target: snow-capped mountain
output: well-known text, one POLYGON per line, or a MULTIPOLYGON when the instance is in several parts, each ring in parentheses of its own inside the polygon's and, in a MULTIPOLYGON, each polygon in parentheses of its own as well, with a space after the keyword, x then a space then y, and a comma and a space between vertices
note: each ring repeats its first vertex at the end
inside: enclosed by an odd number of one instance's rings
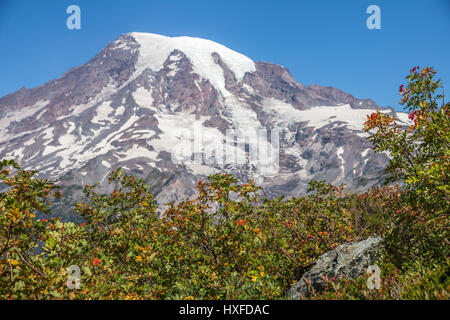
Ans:
MULTIPOLYGON (((153 34, 129 33, 112 42, 88 63, 70 70, 60 78, 28 90, 24 88, 0 99, 0 158, 15 158, 24 168, 40 170, 41 175, 61 182, 67 195, 77 198, 83 185, 99 181, 106 186, 106 177, 111 169, 120 166, 145 178, 160 203, 192 196, 198 179, 214 172, 232 172, 244 180, 254 176, 268 195, 284 194, 288 196, 303 194, 309 179, 324 179, 334 184, 345 183, 354 190, 365 189, 382 181, 382 171, 388 157, 373 153, 362 129, 366 116, 379 107, 373 101, 358 99, 335 88, 315 85, 305 86, 297 82, 284 67, 266 62, 254 62, 247 57, 212 41, 189 37, 167 37, 153 34)), ((397 117, 406 124, 408 115, 398 112, 397 117)))

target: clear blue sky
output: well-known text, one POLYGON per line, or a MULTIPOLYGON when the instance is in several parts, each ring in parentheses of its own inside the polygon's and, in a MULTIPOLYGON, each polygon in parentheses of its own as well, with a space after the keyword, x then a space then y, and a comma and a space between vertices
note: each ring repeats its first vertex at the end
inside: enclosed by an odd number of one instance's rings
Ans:
POLYGON ((94 0, 0 0, 0 97, 24 87, 28 88, 35 87, 60 76, 70 68, 85 63, 104 47, 123 33, 135 31, 155 33, 171 36, 185 35, 206 38, 223 44, 246 55, 255 61, 269 61, 287 67, 298 81, 306 85, 313 83, 333 86, 361 98, 370 98, 380 105, 398 107, 398 87, 411 67, 417 65, 428 65, 436 68, 444 82, 450 89, 450 0, 369 0, 345 0, 339 1, 305 0, 179 0, 110 0, 106 1, 94 0), (82 30, 67 30, 66 25, 66 8, 73 3, 81 7, 82 30), (366 26, 366 8, 373 3, 381 8, 381 30, 369 30, 366 26))

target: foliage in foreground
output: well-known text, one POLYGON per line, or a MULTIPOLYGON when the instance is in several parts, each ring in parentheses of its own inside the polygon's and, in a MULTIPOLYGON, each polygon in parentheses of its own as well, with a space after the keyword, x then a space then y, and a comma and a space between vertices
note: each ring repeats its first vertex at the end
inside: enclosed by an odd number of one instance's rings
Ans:
POLYGON ((61 197, 54 185, 43 179, 35 178, 37 171, 23 171, 11 160, 0 161, 0 178, 8 187, 0 196, 0 298, 8 299, 287 299, 287 289, 325 252, 343 243, 378 235, 384 238, 385 249, 379 257, 382 284, 379 290, 367 290, 366 276, 355 279, 329 279, 325 292, 311 294, 311 299, 449 299, 448 233, 449 191, 449 104, 438 104, 442 96, 434 95, 440 84, 433 81, 434 70, 428 68, 421 70, 414 68, 408 77, 409 85, 401 88, 402 100, 412 112, 413 125, 406 129, 397 125, 395 119, 381 112, 373 113, 366 123, 366 130, 376 130, 371 139, 377 152, 389 151, 391 160, 387 170, 392 180, 402 184, 375 188, 363 194, 347 193, 343 187, 312 180, 309 195, 291 199, 261 197, 254 182, 240 184, 234 176, 217 174, 197 183, 198 197, 171 204, 162 217, 158 216, 154 200, 143 181, 127 174, 119 168, 111 172, 109 182, 117 188, 110 194, 97 193, 96 185, 84 187, 85 198, 73 209, 85 221, 81 225, 56 219, 36 219, 36 213, 49 213, 52 197, 61 197))

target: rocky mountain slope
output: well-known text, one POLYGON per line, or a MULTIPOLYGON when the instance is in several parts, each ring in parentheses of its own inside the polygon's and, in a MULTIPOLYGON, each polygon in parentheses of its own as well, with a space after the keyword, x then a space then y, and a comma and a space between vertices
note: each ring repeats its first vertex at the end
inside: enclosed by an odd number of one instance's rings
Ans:
MULTIPOLYGON (((383 181, 382 172, 387 160, 385 155, 375 155, 361 128, 366 116, 379 107, 373 101, 358 99, 335 88, 316 85, 305 86, 297 82, 285 67, 265 62, 254 62, 245 56, 209 40, 187 37, 171 38, 153 34, 129 33, 108 44, 98 55, 84 65, 71 69, 60 78, 28 90, 24 88, 0 99, 0 158, 15 158, 23 168, 39 170, 41 175, 60 182, 68 199, 63 208, 79 196, 83 185, 99 181, 106 190, 107 173, 118 166, 145 178, 160 203, 192 196, 196 190, 195 185, 198 180, 213 172, 233 172, 241 179, 255 178, 269 196, 283 194, 290 196, 303 194, 309 179, 324 179, 335 184, 346 183, 352 190, 359 191, 383 181)), ((407 114, 398 113, 397 118, 407 124, 407 114)))

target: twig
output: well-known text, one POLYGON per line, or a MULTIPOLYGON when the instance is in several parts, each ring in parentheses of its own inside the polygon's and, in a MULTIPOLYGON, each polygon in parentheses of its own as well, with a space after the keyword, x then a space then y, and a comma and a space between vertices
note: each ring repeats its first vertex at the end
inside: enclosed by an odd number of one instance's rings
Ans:
POLYGON ((8 262, 10 273, 10 297, 12 296, 12 292, 14 285, 14 278, 12 266, 9 260, 9 252, 7 252, 7 256, 8 262))
POLYGON ((283 253, 297 266, 301 265, 290 255, 282 248, 280 248, 283 253))
POLYGON ((22 261, 31 269, 40 275, 44 278, 46 277, 45 273, 42 272, 33 267, 25 258, 19 251, 16 247, 13 247, 16 252, 22 261))

